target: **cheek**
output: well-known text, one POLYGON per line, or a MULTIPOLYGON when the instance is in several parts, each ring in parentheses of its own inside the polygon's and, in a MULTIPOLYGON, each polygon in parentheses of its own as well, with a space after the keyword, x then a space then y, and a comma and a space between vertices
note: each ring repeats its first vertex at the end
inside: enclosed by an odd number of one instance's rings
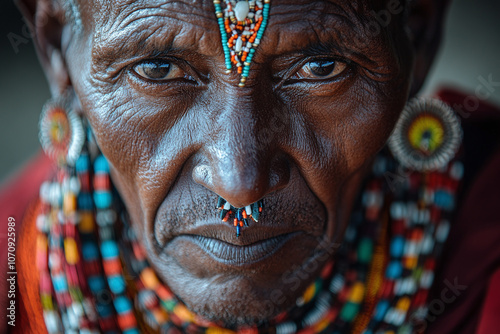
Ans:
POLYGON ((397 92, 395 85, 379 85, 376 89, 368 89, 357 83, 350 87, 349 91, 333 96, 320 96, 309 97, 303 105, 303 112, 307 125, 309 146, 313 148, 314 153, 297 152, 296 157, 300 162, 303 175, 313 190, 323 202, 333 210, 338 205, 344 192, 356 193, 355 184, 359 184, 360 178, 353 175, 359 174, 385 144, 406 101, 406 93, 402 90, 391 99, 387 98, 390 92, 397 92))
POLYGON ((82 99, 82 105, 100 149, 110 163, 113 181, 124 201, 133 220, 142 224, 145 229, 154 216, 158 205, 165 197, 184 161, 193 153, 195 136, 189 133, 194 133, 198 130, 182 118, 175 121, 175 115, 181 115, 184 109, 182 103, 160 104, 135 97, 128 97, 118 91, 105 97, 101 95, 92 95, 82 99), (166 108, 172 104, 177 108, 166 108), (184 140, 177 140, 181 135, 184 140))

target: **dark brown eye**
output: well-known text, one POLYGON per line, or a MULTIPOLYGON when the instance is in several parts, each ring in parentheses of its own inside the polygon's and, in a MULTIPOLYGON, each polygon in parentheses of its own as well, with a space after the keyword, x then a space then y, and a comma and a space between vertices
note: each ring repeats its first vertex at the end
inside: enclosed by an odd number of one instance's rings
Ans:
POLYGON ((298 71, 296 76, 300 79, 327 79, 332 78, 342 73, 347 67, 347 63, 338 60, 328 59, 318 60, 311 61, 307 63, 298 71))
POLYGON ((140 76, 150 80, 160 81, 163 80, 172 79, 180 76, 180 77, 184 76, 182 70, 176 66, 168 62, 164 61, 147 61, 141 63, 134 66, 134 71, 140 76))

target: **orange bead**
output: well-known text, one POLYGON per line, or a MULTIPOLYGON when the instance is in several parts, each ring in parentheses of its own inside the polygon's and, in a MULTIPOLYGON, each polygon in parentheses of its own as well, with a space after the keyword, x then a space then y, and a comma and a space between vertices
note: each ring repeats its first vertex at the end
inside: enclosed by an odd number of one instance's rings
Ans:
POLYGON ((68 214, 75 212, 77 207, 77 199, 75 195, 71 193, 69 193, 64 196, 63 207, 64 205, 64 211, 67 215, 68 214))
POLYGON ((154 290, 158 287, 159 283, 158 279, 155 273, 152 268, 146 268, 141 272, 140 277, 145 287, 154 290))
POLYGON ((179 304, 174 308, 173 313, 176 315, 184 322, 190 322, 194 320, 194 315, 184 306, 180 304, 179 304))
POLYGON ((174 295, 166 288, 162 285, 159 285, 156 290, 156 292, 158 296, 161 300, 168 300, 173 299, 174 295))
POLYGON ((134 313, 130 312, 129 313, 118 315, 118 321, 119 327, 123 330, 129 329, 136 326, 137 324, 136 319, 134 313))
POLYGON ((117 258, 114 259, 103 261, 103 267, 105 272, 108 276, 113 275, 120 274, 122 268, 120 260, 117 258))
POLYGON ((92 212, 91 212, 85 211, 87 212, 81 212, 80 215, 80 222, 78 226, 80 231, 81 232, 85 233, 89 233, 93 231, 94 229, 94 218, 92 212))

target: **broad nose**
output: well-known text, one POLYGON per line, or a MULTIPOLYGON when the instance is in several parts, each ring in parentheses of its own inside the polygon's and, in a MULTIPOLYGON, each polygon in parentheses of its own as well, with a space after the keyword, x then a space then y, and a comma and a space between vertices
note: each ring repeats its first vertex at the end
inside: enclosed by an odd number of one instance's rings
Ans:
POLYGON ((266 121, 270 113, 263 110, 260 114, 248 99, 245 103, 238 103, 238 105, 246 105, 245 109, 228 106, 221 114, 213 128, 214 132, 213 139, 205 143, 203 148, 204 158, 193 170, 193 179, 223 198, 235 207, 244 207, 256 202, 271 193, 283 188, 288 184, 290 177, 290 171, 288 159, 280 150, 278 137, 283 135, 266 121))

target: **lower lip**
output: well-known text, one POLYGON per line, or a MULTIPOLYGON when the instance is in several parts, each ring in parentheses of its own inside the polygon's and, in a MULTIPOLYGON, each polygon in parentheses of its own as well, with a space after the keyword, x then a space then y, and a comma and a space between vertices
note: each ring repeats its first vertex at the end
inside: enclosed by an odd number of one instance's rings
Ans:
POLYGON ((299 234, 298 231, 293 233, 284 234, 268 239, 264 240, 245 246, 239 246, 221 241, 217 239, 208 238, 196 235, 182 235, 177 237, 173 240, 175 244, 178 242, 188 242, 194 244, 216 261, 229 266, 248 266, 262 261, 276 253, 287 243, 299 234))

